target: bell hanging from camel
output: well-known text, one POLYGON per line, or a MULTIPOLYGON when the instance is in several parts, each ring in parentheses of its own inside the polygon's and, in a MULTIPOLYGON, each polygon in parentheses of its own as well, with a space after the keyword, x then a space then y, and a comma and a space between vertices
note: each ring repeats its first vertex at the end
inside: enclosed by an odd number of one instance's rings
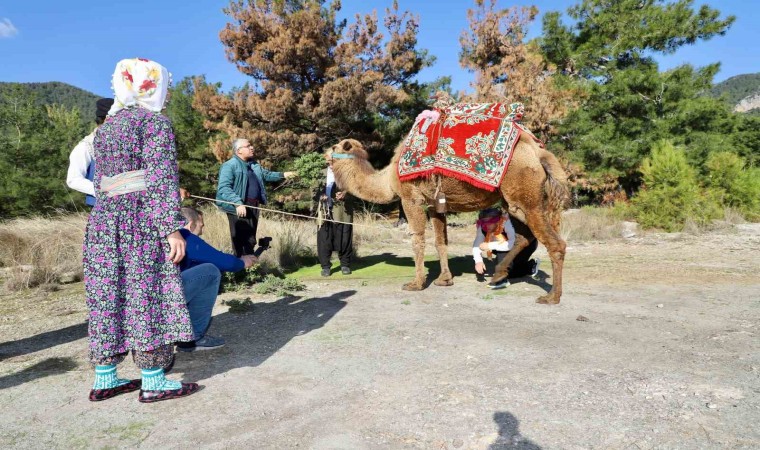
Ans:
POLYGON ((435 209, 436 213, 441 214, 445 214, 447 211, 447 203, 445 194, 440 190, 435 196, 435 209))

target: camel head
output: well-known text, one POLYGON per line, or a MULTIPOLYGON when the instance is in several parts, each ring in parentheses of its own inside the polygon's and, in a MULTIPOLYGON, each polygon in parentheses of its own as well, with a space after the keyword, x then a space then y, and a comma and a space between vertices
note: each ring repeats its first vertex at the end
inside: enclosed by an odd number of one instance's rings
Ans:
POLYGON ((329 148, 325 153, 328 159, 334 158, 335 159, 343 159, 360 158, 365 160, 369 160, 369 155, 360 142, 354 139, 345 139, 329 148))
POLYGON ((376 171, 369 162, 369 155, 360 142, 354 139, 344 139, 326 150, 325 155, 327 159, 331 161, 333 171, 339 186, 358 198, 375 203, 389 203, 397 198, 395 193, 392 189, 390 176, 396 174, 390 165, 381 171, 376 171))

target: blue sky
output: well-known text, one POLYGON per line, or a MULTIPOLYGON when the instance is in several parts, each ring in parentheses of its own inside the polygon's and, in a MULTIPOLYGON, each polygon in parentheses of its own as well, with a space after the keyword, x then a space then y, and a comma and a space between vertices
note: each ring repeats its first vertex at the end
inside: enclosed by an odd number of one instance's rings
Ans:
MULTIPOLYGON (((205 74, 209 81, 222 83, 225 90, 243 84, 246 80, 226 58, 218 34, 228 20, 221 10, 229 2, 220 0, 189 2, 185 0, 135 0, 128 2, 69 0, 0 0, 0 81, 62 81, 104 96, 110 96, 110 77, 117 60, 127 57, 146 57, 160 62, 172 72, 176 81, 187 75, 205 74)), ((738 74, 760 72, 760 59, 755 46, 760 40, 760 2, 756 0, 695 0, 696 6, 706 3, 718 8, 724 16, 732 14, 738 18, 725 36, 680 49, 676 54, 658 58, 663 70, 687 62, 699 67, 719 60, 722 64, 716 82, 738 74)), ((459 35, 467 27, 466 10, 475 3, 469 0, 399 0, 400 7, 420 15, 419 47, 428 49, 437 59, 436 65, 421 72, 420 80, 429 81, 443 75, 451 75, 454 90, 467 89, 472 76, 458 65, 459 35)), ((342 17, 352 17, 356 13, 377 9, 380 18, 393 0, 343 0, 342 17)), ((541 13, 554 10, 563 11, 580 0, 533 0, 541 13)), ((540 16, 529 32, 532 37, 540 32, 540 16)), ((505 7, 516 3, 499 0, 499 5, 505 7)))

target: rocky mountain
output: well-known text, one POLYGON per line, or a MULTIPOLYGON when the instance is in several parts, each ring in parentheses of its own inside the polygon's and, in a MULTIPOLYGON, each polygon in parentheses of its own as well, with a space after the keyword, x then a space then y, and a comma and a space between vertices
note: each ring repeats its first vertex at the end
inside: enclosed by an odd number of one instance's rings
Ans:
POLYGON ((760 112, 760 73, 737 75, 715 85, 711 91, 712 96, 721 97, 734 106, 734 110, 738 112, 760 112))

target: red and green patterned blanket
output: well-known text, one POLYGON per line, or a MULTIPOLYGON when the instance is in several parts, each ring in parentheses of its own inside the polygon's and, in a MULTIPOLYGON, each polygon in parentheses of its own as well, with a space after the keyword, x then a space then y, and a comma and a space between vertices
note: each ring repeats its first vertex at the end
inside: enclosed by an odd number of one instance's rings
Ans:
POLYGON ((514 147, 519 140, 521 133, 525 132, 540 143, 528 130, 518 123, 524 112, 523 104, 517 103, 507 105, 499 103, 488 104, 457 104, 440 110, 440 115, 435 122, 421 114, 405 140, 398 166, 398 174, 401 182, 437 174, 453 177, 467 182, 479 188, 492 191, 499 187, 506 169, 512 157, 514 147))

